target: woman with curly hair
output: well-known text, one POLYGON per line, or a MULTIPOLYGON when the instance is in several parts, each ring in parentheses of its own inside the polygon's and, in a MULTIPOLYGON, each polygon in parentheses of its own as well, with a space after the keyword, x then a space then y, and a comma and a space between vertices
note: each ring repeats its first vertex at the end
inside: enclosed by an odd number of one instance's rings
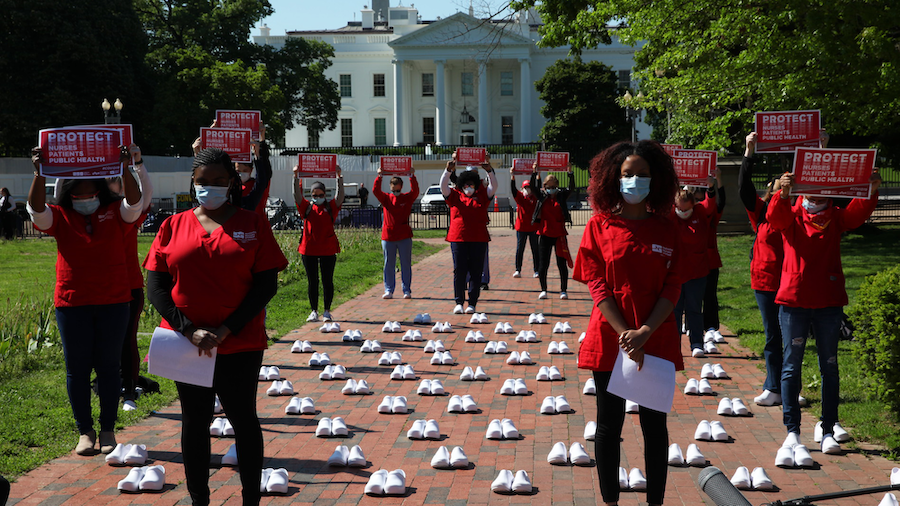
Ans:
MULTIPOLYGON (((681 285, 677 269, 679 250, 678 232, 667 218, 674 206, 677 181, 671 159, 657 142, 641 141, 637 143, 620 142, 598 154, 591 162, 590 196, 594 213, 586 226, 572 278, 588 285, 595 305, 586 335, 579 351, 579 368, 592 370, 597 389, 597 432, 595 438, 595 451, 603 501, 608 505, 616 505, 619 497, 618 469, 620 460, 620 439, 624 420, 625 400, 606 391, 617 356, 623 352, 642 366, 645 354, 672 361, 677 371, 683 369, 679 335, 672 311, 679 297, 681 285)), ((668 437, 665 413, 641 406, 639 413, 644 439, 649 505, 662 505, 666 486, 668 437)))

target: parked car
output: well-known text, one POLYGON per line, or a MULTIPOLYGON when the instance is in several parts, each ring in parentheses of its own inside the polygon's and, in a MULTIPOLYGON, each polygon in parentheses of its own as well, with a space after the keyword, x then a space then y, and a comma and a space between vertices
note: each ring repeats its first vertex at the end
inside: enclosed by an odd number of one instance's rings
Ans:
POLYGON ((424 214, 443 212, 447 209, 444 197, 442 193, 439 185, 432 185, 427 188, 420 201, 420 211, 424 214))

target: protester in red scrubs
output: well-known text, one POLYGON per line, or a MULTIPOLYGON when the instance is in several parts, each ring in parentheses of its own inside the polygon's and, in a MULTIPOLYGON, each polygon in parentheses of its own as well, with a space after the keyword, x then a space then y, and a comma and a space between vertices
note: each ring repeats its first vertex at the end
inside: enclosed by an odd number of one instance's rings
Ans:
POLYGON ((411 169, 410 177, 411 191, 403 192, 403 181, 399 176, 392 177, 390 181, 391 193, 387 195, 382 189, 382 171, 380 167, 373 186, 373 194, 382 206, 384 219, 381 237, 384 257, 383 278, 385 292, 382 297, 386 299, 392 299, 396 281, 395 266, 398 253, 400 258, 401 284, 404 299, 411 298, 412 229, 408 223, 413 204, 419 194, 419 188, 414 169, 411 169))
MULTIPOLYGON (((75 452, 81 455, 94 455, 97 438, 91 412, 91 370, 95 370, 100 404, 100 452, 109 454, 116 446, 114 432, 121 386, 120 361, 129 312, 128 304, 132 299, 129 282, 125 236, 139 218, 143 205, 137 182, 129 172, 123 179, 125 199, 118 198, 110 191, 104 179, 69 179, 61 184, 57 205, 45 205, 45 179, 38 171, 42 156, 41 148, 34 148, 32 160, 35 167, 35 175, 29 193, 27 208, 35 228, 56 238, 58 252, 54 304, 65 358, 67 391, 80 437, 75 452)), ((129 150, 122 145, 122 163, 130 159, 129 150)))
MULTIPOLYGON (((671 159, 654 140, 635 143, 621 142, 607 149, 592 159, 590 193, 594 214, 586 226, 575 264, 573 279, 588 285, 594 302, 587 333, 579 349, 578 366, 593 371, 597 392, 597 428, 595 448, 602 499, 608 506, 617 504, 619 496, 618 470, 620 459, 620 439, 624 420, 625 400, 606 391, 616 358, 622 351, 642 366, 645 354, 672 361, 677 371, 683 369, 679 335, 672 311, 680 293, 681 283, 677 268, 680 254, 678 232, 667 218, 673 207, 677 181, 671 159)), ((668 433, 665 413, 642 407, 639 414, 644 439, 649 505, 662 505, 666 486, 668 433)))
POLYGON ((533 277, 539 277, 540 259, 540 254, 538 245, 539 239, 537 232, 539 226, 532 222, 534 211, 538 201, 529 179, 523 182, 521 192, 516 187, 515 174, 510 169, 510 190, 516 203, 516 217, 514 227, 516 231, 517 240, 514 278, 520 278, 526 241, 530 246, 533 259, 533 277))
POLYGON ((340 251, 340 245, 334 229, 334 223, 344 200, 344 189, 340 166, 337 170, 337 190, 334 199, 326 201, 325 185, 317 180, 311 185, 310 200, 303 198, 302 180, 298 175, 299 168, 294 166, 294 199, 300 216, 303 220, 303 234, 298 248, 308 279, 308 298, 312 310, 307 319, 308 322, 318 321, 319 272, 321 271, 324 301, 323 321, 330 322, 333 318, 330 311, 334 293, 333 279, 336 262, 336 256, 340 251))
POLYGON ((260 500, 259 486, 263 460, 263 438, 256 410, 258 373, 267 344, 264 307, 277 291, 277 273, 288 265, 267 223, 257 213, 240 208, 240 180, 227 153, 217 149, 206 149, 197 154, 193 164, 192 189, 200 206, 171 216, 163 222, 144 263, 147 270, 149 299, 163 318, 161 326, 180 332, 197 347, 200 354, 217 348, 213 385, 209 388, 176 382, 183 413, 181 444, 188 490, 194 505, 207 506, 210 501, 208 478, 210 455, 209 425, 212 420, 215 398, 218 394, 225 413, 234 427, 244 505, 258 505, 260 500))
POLYGON ((568 187, 564 189, 559 188, 559 180, 553 175, 548 173, 541 187, 536 163, 530 182, 531 188, 537 189, 536 194, 537 202, 532 218, 532 223, 536 224, 539 237, 539 277, 541 288, 539 299, 546 299, 548 287, 547 280, 551 255, 551 251, 555 249, 561 284, 560 299, 567 299, 568 267, 572 265, 572 258, 568 249, 566 225, 571 219, 567 205, 568 197, 574 189, 574 175, 571 164, 568 169, 568 187))
MULTIPOLYGON (((706 331, 703 338, 706 339, 706 334, 710 334, 713 338, 722 336, 719 330, 720 325, 719 314, 718 289, 719 272, 723 264, 719 253, 717 239, 717 231, 726 203, 726 190, 723 183, 721 169, 715 168, 716 204, 713 209, 715 214, 710 224, 710 230, 708 236, 708 254, 710 270, 708 274, 702 305, 703 327, 706 331)), ((701 194, 706 192, 701 188, 701 194)))

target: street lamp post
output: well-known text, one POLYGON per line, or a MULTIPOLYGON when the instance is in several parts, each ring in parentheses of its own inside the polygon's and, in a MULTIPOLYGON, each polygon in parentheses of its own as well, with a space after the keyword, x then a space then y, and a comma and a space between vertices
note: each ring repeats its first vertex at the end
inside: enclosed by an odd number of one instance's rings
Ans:
MULTIPOLYGON (((641 112, 639 108, 631 105, 634 98, 628 90, 623 97, 625 103, 626 113, 626 119, 631 122, 631 141, 635 143, 637 139, 636 124, 638 119, 640 118, 641 112)), ((637 99, 643 98, 642 91, 637 95, 637 99)))
POLYGON ((114 104, 111 105, 109 101, 105 97, 101 105, 101 107, 104 112, 104 120, 105 124, 119 124, 121 121, 121 112, 123 108, 123 103, 117 98, 114 104))

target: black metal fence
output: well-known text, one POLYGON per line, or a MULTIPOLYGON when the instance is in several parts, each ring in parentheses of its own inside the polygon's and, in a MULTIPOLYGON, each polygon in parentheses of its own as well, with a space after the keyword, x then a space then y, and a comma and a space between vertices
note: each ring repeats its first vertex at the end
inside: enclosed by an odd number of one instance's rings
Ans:
POLYGON ((438 158, 448 157, 459 147, 478 147, 485 148, 490 155, 515 154, 533 154, 540 150, 541 143, 512 143, 506 144, 452 145, 446 144, 439 146, 421 144, 417 145, 396 146, 358 146, 336 147, 321 147, 317 148, 299 147, 272 148, 271 155, 282 155, 287 156, 302 153, 325 153, 358 156, 411 156, 423 159, 427 156, 434 156, 438 158))

